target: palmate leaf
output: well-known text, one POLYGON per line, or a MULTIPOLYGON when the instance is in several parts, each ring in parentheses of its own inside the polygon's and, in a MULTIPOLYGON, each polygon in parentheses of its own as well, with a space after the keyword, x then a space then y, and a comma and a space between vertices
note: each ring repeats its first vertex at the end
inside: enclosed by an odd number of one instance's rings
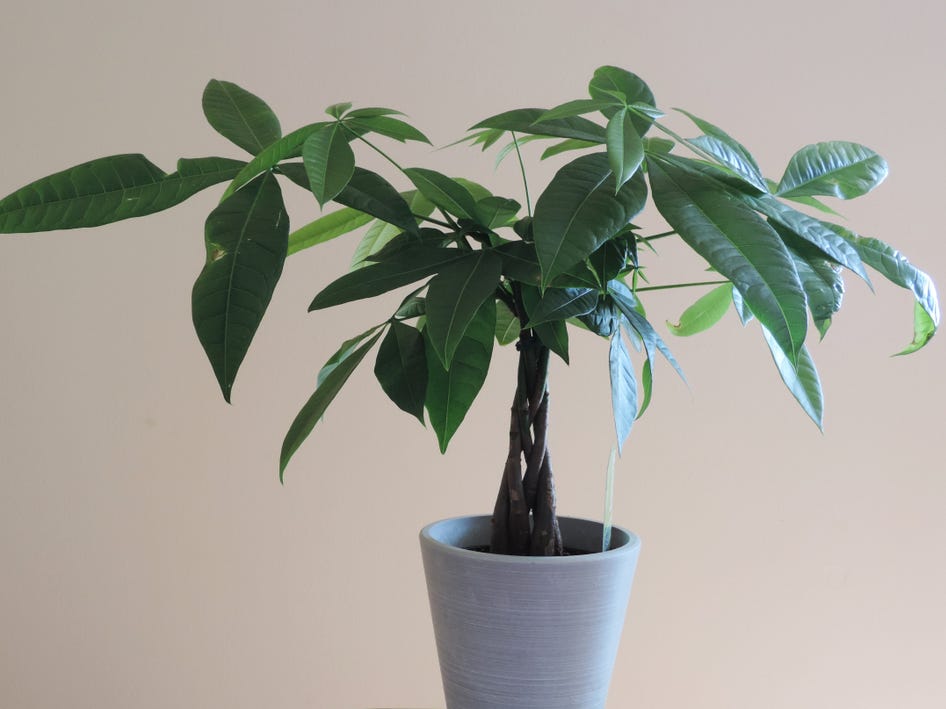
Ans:
POLYGON ((430 351, 427 357, 429 374, 425 404, 432 427, 436 434, 441 452, 445 452, 449 442, 465 417, 483 384, 488 372, 494 341, 496 310, 492 301, 487 300, 481 305, 457 347, 449 370, 444 368, 425 333, 425 340, 430 351))
POLYGON ((386 115, 364 116, 354 116, 350 113, 345 123, 358 132, 363 133, 373 132, 402 142, 409 141, 416 141, 430 144, 430 140, 420 131, 404 121, 386 115))
POLYGON ((175 206, 205 188, 232 179, 246 163, 240 161, 216 157, 180 159, 176 173, 167 174, 139 153, 106 157, 83 163, 33 182, 14 192, 0 201, 0 233, 22 233, 98 226, 130 218, 144 216, 175 206))
POLYGON ((795 362, 805 338, 807 327, 806 299, 792 259, 781 239, 765 221, 745 205, 724 193, 709 179, 685 171, 663 159, 649 159, 648 164, 655 205, 667 221, 686 243, 739 290, 752 312, 773 335, 791 361, 795 362))
POLYGON ((430 345, 445 368, 449 369, 455 352, 464 335, 483 303, 494 294, 502 273, 502 259, 490 250, 482 250, 470 254, 443 268, 437 276, 430 281, 426 301, 427 328, 426 333, 430 345))
POLYGON ((539 121, 546 111, 540 108, 527 108, 508 111, 488 118, 471 127, 469 130, 476 130, 484 128, 528 134, 581 140, 596 143, 605 143, 605 129, 596 123, 576 116, 539 121))
POLYGON ((348 185, 355 171, 355 158, 348 139, 348 135, 340 123, 333 123, 316 131, 306 139, 301 152, 311 190, 321 207, 334 198, 348 185))
POLYGON ((627 438, 637 417, 637 383, 629 352, 625 344, 620 330, 616 330, 610 338, 609 359, 609 366, 612 406, 618 451, 622 451, 623 445, 627 438))
MULTIPOLYGON (((533 329, 540 341, 567 364, 569 363, 569 343, 567 326, 564 320, 555 320, 538 324, 533 329)), ((541 293, 539 288, 522 284, 521 289, 522 299, 528 318, 535 311, 541 299, 541 293)))
POLYGON ((331 403, 370 349, 381 336, 382 331, 378 331, 370 339, 354 349, 347 349, 337 360, 319 384, 315 391, 294 419, 284 439, 280 457, 279 478, 283 481, 285 470, 291 458, 311 432, 331 403))
MULTIPOLYGON (((590 96, 594 99, 606 101, 618 98, 623 104, 641 104, 652 107, 656 105, 653 93, 644 81, 635 74, 615 66, 602 66, 597 69, 589 83, 588 89, 590 96)), ((646 116, 636 115, 631 118, 639 135, 644 136, 653 121, 646 116)), ((618 107, 603 108, 602 113, 609 118, 618 111, 618 107)))
POLYGON ((423 168, 408 168, 403 171, 422 194, 436 206, 452 215, 462 218, 473 218, 476 211, 476 199, 466 186, 455 180, 436 171, 423 168))
POLYGON ((590 288, 548 288, 531 310, 528 327, 533 327, 539 324, 557 320, 563 320, 588 314, 595 309, 598 301, 598 294, 596 289, 590 288))
POLYGON ((348 183, 335 198, 337 202, 370 215, 411 234, 419 234, 419 228, 410 206, 395 188, 379 175, 371 171, 355 167, 348 183))
POLYGON ((824 405, 822 388, 818 374, 813 361, 806 347, 802 346, 796 366, 791 363, 771 333, 763 325, 762 332, 783 382, 807 414, 823 432, 823 415, 824 405))
POLYGON ((615 193, 613 176, 607 154, 595 153, 580 157, 563 166, 555 175, 536 203, 533 224, 535 247, 542 270, 543 286, 551 283, 553 279, 582 261, 627 225, 633 217, 643 208, 647 194, 646 185, 639 171, 615 193))
POLYGON ((874 151, 860 144, 842 141, 831 141, 806 146, 793 155, 778 186, 777 195, 784 197, 815 196, 822 195, 833 196, 843 199, 851 199, 867 193, 883 181, 887 175, 888 169, 885 160, 874 151))
POLYGON ((269 303, 282 270, 287 251, 289 222, 276 177, 266 173, 215 208, 207 218, 205 228, 207 260, 193 287, 192 298, 193 321, 199 339, 210 361, 224 397, 229 402, 234 379, 269 303))
POLYGON ((428 372, 424 339, 420 331, 411 326, 394 319, 380 345, 374 369, 376 377, 383 390, 397 407, 415 417, 423 424, 428 372))
POLYGON ((213 128, 226 138, 252 155, 256 155, 266 147, 281 137, 281 128, 277 117, 264 101, 234 83, 213 79, 206 85, 202 98, 202 105, 205 116, 213 128))
POLYGON ((713 289, 698 299, 682 313, 677 324, 667 322, 668 330, 676 336, 690 336, 705 331, 720 321, 729 309, 732 299, 733 288, 732 284, 727 283, 713 289))

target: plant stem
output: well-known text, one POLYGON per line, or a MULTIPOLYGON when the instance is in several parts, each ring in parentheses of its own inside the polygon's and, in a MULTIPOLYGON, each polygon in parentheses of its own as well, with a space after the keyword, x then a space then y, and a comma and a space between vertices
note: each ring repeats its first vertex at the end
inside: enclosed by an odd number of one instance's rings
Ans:
POLYGON ((527 212, 527 214, 531 219, 532 215, 531 201, 525 168, 519 146, 519 142, 516 136, 515 132, 509 131, 514 144, 521 173, 524 187, 527 212))
POLYGON ((634 292, 640 292, 664 290, 680 288, 717 285, 723 285, 731 282, 727 280, 718 280, 716 281, 690 282, 690 283, 673 284, 657 286, 649 286, 636 288, 634 292))
POLYGON ((642 237, 638 237, 638 241, 642 241, 647 242, 675 235, 678 233, 674 230, 663 232, 649 236, 642 237))

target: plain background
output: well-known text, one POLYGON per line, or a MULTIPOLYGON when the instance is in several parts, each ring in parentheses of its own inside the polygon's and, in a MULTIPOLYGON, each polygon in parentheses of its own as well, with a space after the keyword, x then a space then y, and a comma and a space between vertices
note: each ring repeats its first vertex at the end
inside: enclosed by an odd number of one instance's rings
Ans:
MULTIPOLYGON (((501 468, 514 353, 496 353, 491 379, 445 457, 437 453, 433 433, 390 406, 365 365, 350 383, 278 485, 275 466, 283 433, 313 386, 316 371, 342 340, 387 317, 388 303, 358 304, 307 316, 306 304, 348 261, 356 236, 293 257, 235 387, 232 407, 224 404, 190 325, 190 287, 203 262, 202 223, 221 191, 218 187, 171 212, 98 230, 0 238, 0 705, 14 709, 436 706, 442 702, 415 533, 432 519, 490 510, 501 468)), ((440 146, 481 118, 517 106, 548 106, 581 96, 596 65, 617 64, 643 75, 666 110, 680 105, 720 125, 748 145, 775 179, 793 151, 807 143, 837 138, 863 142, 888 157, 888 183, 860 202, 839 205, 853 229, 890 241, 944 284, 944 6, 937 2, 510 2, 290 3, 93 0, 11 4, 0 23, 0 194, 66 166, 106 154, 141 152, 169 171, 180 156, 240 155, 201 118, 200 93, 209 77, 235 81, 267 99, 287 131, 318 118, 325 105, 343 100, 400 108, 440 146)), ((826 435, 821 436, 782 387, 757 329, 743 329, 732 314, 711 333, 670 343, 689 377, 689 390, 661 365, 652 409, 638 424, 618 469, 616 519, 642 535, 644 547, 614 678, 610 707, 651 709, 930 708, 946 706, 946 478, 943 461, 944 350, 940 341, 910 358, 891 358, 911 337, 912 297, 877 278, 877 294, 849 277, 845 307, 824 343, 811 345, 827 391, 826 435)), ((576 333, 571 366, 553 369, 553 449, 563 514, 599 517, 611 435, 605 343, 576 333)), ((469 176, 522 199, 513 161, 493 172, 493 156, 460 147, 438 153, 416 145, 393 150, 404 162, 469 176)), ((649 272, 654 282, 701 276, 699 264, 665 241, 649 272)), ((699 292, 657 294, 646 301, 654 322, 675 318, 699 292)), ((313 200, 286 186, 297 227, 319 214, 313 200)), ((525 150, 535 193, 552 173, 531 145, 525 150)), ((685 118, 670 116, 671 125, 693 136, 685 118)), ((663 225, 650 213, 639 220, 655 232, 663 225)))

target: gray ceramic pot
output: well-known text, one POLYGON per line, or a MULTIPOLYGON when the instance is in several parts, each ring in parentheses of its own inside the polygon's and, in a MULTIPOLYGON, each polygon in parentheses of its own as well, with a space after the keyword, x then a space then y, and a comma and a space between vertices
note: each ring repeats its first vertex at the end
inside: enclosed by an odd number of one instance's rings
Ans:
MULTIPOLYGON (((551 558, 503 556, 468 550, 488 545, 490 533, 489 516, 450 519, 434 523, 421 530, 421 546, 447 709, 600 709, 604 707, 641 543, 635 535, 618 527, 613 530, 610 551, 551 558)), ((602 524, 573 518, 559 518, 565 547, 589 551, 600 550, 602 524)))

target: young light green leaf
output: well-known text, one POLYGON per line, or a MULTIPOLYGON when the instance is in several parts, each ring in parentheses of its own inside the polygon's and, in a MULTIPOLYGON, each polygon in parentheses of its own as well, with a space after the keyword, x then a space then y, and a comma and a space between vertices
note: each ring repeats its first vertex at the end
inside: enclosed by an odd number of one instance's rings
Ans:
POLYGON ((870 191, 884 180, 888 172, 886 161, 874 151, 860 144, 842 141, 831 141, 806 146, 793 155, 779 184, 777 194, 783 197, 814 196, 823 195, 847 199, 858 197, 870 191))
POLYGON ((423 335, 415 328, 394 319, 379 348, 374 370, 376 377, 382 388, 395 405, 402 410, 414 416, 423 424, 428 372, 424 340, 423 335))
POLYGON ((234 379, 269 303, 281 273, 287 252, 289 222, 276 177, 267 173, 251 183, 215 208, 207 218, 205 228, 206 262, 193 287, 192 298, 193 321, 199 339, 210 361, 225 399, 229 402, 234 379))
POLYGON ((280 480, 282 483, 285 470, 291 458, 311 432, 331 403, 370 349, 381 336, 382 331, 378 331, 373 337, 356 349, 352 350, 335 364, 297 415, 285 437, 280 456, 280 480))
POLYGON ((616 330, 610 338, 609 363, 612 406, 618 449, 620 453, 630 432, 637 415, 637 383, 630 356, 625 344, 620 330, 616 330))
POLYGON ((386 115, 359 117, 352 117, 350 113, 346 124, 358 132, 363 133, 373 132, 402 142, 409 141, 415 141, 430 144, 430 140, 420 131, 404 121, 386 115))
POLYGON ((453 356, 464 335, 483 303, 493 295, 501 277, 502 259, 490 250, 482 250, 470 254, 445 267, 430 283, 426 299, 427 335, 433 350, 446 369, 450 368, 453 356))
POLYGON ((509 111, 490 117, 471 127, 470 131, 485 128, 521 133, 582 140, 600 144, 605 142, 605 129, 593 122, 580 117, 559 118, 535 123, 547 111, 539 108, 528 108, 509 111))
POLYGON ((230 82, 212 79, 206 86, 202 98, 202 105, 205 116, 210 124, 216 131, 235 144, 253 155, 257 155, 268 145, 281 138, 281 129, 278 119, 268 105, 255 95, 230 82))
POLYGON ((212 157, 179 160, 177 172, 168 175, 139 153, 101 158, 72 167, 28 184, 0 201, 0 233, 23 233, 98 226, 126 219, 148 215, 177 205, 207 187, 233 178, 245 163, 224 158, 212 157))
POLYGON ((565 320, 569 318, 582 316, 594 310, 598 301, 598 295, 597 290, 590 288, 548 288, 531 310, 529 322, 527 327, 534 327, 539 324, 557 320, 565 320))
POLYGON ((647 356, 642 367, 641 378, 641 386, 643 390, 643 396, 637 415, 637 419, 641 418, 651 403, 653 386, 653 361, 647 356))
POLYGON ((455 180, 435 171, 422 168, 408 168, 403 171, 422 194, 439 208, 458 217, 472 219, 476 209, 476 200, 467 188, 455 180))
POLYGON ((316 131, 306 139, 302 152, 302 156, 312 192, 322 207, 337 196, 347 186, 355 171, 355 159, 345 131, 340 123, 332 123, 316 131))
POLYGON ((823 431, 823 412, 824 408, 823 395, 820 379, 810 354, 805 346, 800 349, 797 364, 793 365, 788 359, 778 342, 763 325, 762 332, 783 382, 810 418, 815 422, 819 429, 823 431))
POLYGON ((665 160, 651 158, 648 164, 655 205, 673 229, 720 274, 732 282, 741 293, 752 312, 775 337, 791 361, 795 362, 807 331, 807 312, 805 295, 792 259, 778 234, 753 211, 721 190, 706 178, 685 171, 665 160))
POLYGON ((346 207, 323 216, 296 230, 289 235, 288 248, 288 254, 292 254, 305 249, 330 240, 355 230, 367 224, 373 220, 373 216, 351 208, 346 207))
POLYGON ((606 137, 607 143, 607 153, 611 169, 615 176, 615 192, 619 191, 621 186, 625 184, 639 168, 644 158, 644 150, 643 143, 632 121, 632 115, 624 108, 620 108, 609 120, 606 137))
POLYGON ((485 301, 471 321, 455 351, 449 370, 444 367, 434 352, 425 328, 425 340, 429 349, 427 357, 428 367, 428 379, 426 400, 425 404, 431 424, 437 436, 441 452, 445 452, 450 440, 462 422, 481 388, 488 372, 494 340, 496 310, 492 301, 485 301))
POLYGON ((366 107, 349 111, 346 115, 350 118, 370 118, 378 116, 399 115, 405 115, 400 111, 393 109, 381 107, 366 107))
POLYGON ((896 354, 895 356, 907 355, 915 352, 924 347, 934 335, 938 325, 918 301, 914 305, 914 337, 911 343, 904 349, 896 354))
POLYGON ((728 310, 732 300, 733 284, 724 284, 715 288, 701 297, 684 311, 676 325, 667 321, 667 326, 670 332, 678 336, 690 336, 707 330, 720 321, 728 310))
POLYGON ((615 193, 612 173, 607 154, 595 153, 577 158, 560 169, 536 203, 533 226, 535 246, 543 274, 543 285, 549 284, 555 277, 581 262, 606 241, 624 228, 643 207, 646 200, 646 186, 639 172, 615 193))
POLYGON ((496 321, 495 336, 498 343, 502 346, 510 344, 518 339, 521 328, 521 324, 519 320, 515 315, 503 301, 496 299, 496 321))

